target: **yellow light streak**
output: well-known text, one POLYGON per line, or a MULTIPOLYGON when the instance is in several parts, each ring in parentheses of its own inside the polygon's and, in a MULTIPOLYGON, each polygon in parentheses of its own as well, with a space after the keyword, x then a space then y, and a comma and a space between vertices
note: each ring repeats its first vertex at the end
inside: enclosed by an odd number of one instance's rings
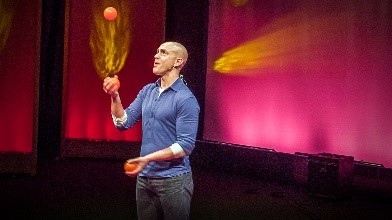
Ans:
POLYGON ((243 43, 234 48, 223 53, 213 64, 213 70, 220 73, 226 74, 249 75, 258 72, 260 68, 274 67, 278 68, 292 64, 300 65, 306 62, 310 62, 320 53, 324 53, 328 52, 327 48, 335 42, 339 41, 339 34, 346 31, 347 23, 352 20, 353 13, 347 12, 333 15, 314 17, 310 20, 305 20, 299 11, 277 20, 264 28, 264 32, 261 36, 243 43))
POLYGON ((244 5, 249 1, 247 0, 230 0, 231 4, 235 7, 239 7, 244 5))
POLYGON ((10 32, 12 24, 13 14, 13 9, 12 5, 13 1, 1 0, 0 1, 0 54, 3 49, 4 49, 9 37, 10 32))
POLYGON ((103 78, 116 75, 123 67, 127 58, 131 40, 130 22, 129 15, 130 17, 129 6, 126 0, 120 1, 103 1, 93 6, 94 22, 90 36, 90 47, 95 68, 99 77, 103 78), (103 15, 104 9, 109 6, 115 7, 118 13, 117 18, 111 21, 105 19, 103 15))

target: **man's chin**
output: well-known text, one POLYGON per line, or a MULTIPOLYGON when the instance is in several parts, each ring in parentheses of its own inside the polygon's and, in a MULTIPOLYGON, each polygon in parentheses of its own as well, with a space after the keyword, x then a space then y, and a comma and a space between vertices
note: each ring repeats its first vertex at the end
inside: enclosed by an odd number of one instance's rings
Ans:
POLYGON ((159 72, 159 67, 157 66, 153 66, 152 70, 154 74, 158 74, 159 72))
POLYGON ((160 72, 157 68, 153 68, 153 71, 152 69, 153 74, 160 76, 163 75, 162 72, 160 72))

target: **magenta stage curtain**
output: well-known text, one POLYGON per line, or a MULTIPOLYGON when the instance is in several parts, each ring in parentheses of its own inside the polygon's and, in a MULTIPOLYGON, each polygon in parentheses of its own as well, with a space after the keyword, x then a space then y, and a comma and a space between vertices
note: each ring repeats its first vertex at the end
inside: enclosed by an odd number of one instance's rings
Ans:
POLYGON ((392 44, 392 3, 387 0, 376 1, 366 0, 355 1, 349 0, 317 1, 308 0, 232 1, 210 1, 209 31, 204 133, 204 139, 232 143, 269 148, 288 153, 300 152, 309 153, 320 153, 325 152, 353 156, 357 160, 383 164, 388 167, 392 167, 392 76, 391 72, 392 44))

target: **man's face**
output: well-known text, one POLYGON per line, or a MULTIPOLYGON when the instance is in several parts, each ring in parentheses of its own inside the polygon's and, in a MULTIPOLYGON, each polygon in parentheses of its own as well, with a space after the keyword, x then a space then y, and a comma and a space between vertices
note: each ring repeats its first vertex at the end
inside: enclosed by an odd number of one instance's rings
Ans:
POLYGON ((173 45, 169 43, 163 43, 157 50, 157 54, 153 57, 155 58, 154 62, 153 71, 154 74, 162 76, 171 71, 173 67, 176 62, 177 58, 175 51, 174 45, 173 45))

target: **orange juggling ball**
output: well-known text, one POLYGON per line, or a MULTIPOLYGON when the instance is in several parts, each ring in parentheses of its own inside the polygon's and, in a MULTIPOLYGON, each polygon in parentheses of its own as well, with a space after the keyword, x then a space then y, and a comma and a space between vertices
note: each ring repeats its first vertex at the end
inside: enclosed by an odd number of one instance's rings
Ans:
POLYGON ((124 171, 127 172, 132 172, 137 168, 138 164, 134 162, 133 163, 125 162, 124 165, 124 171))
POLYGON ((116 19, 117 15, 117 10, 113 7, 107 7, 104 11, 104 16, 106 19, 111 21, 112 20, 116 19))
POLYGON ((113 85, 112 89, 118 89, 120 86, 120 80, 119 82, 118 78, 114 77, 112 83, 113 81, 113 85))

